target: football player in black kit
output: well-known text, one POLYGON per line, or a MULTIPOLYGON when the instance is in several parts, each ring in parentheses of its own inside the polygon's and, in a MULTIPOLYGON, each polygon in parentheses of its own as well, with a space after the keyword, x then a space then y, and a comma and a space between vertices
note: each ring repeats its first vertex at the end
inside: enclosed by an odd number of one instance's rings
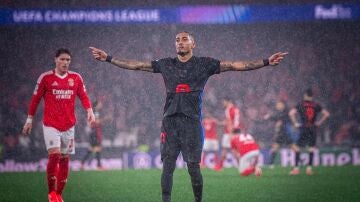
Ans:
POLYGON ((165 104, 160 138, 161 144, 161 158, 163 163, 163 167, 161 179, 162 197, 162 201, 171 201, 171 193, 173 181, 173 174, 176 164, 176 159, 181 151, 184 160, 187 164, 188 170, 191 180, 195 201, 202 201, 202 196, 203 180, 200 171, 200 164, 203 142, 203 131, 201 123, 201 110, 203 90, 207 80, 212 75, 227 71, 244 71, 257 69, 269 65, 273 66, 278 65, 287 53, 280 52, 273 55, 266 59, 261 59, 254 61, 221 61, 208 57, 199 57, 193 56, 193 49, 196 47, 194 37, 189 33, 184 31, 176 35, 175 42, 177 57, 173 58, 166 58, 149 62, 132 61, 113 57, 102 50, 90 46, 90 48, 95 59, 102 61, 106 61, 120 68, 146 71, 156 73, 161 73, 164 80, 167 95, 165 104))
POLYGON ((270 168, 274 168, 274 161, 280 147, 280 146, 285 145, 285 146, 293 144, 292 132, 291 129, 292 125, 288 114, 289 112, 288 108, 285 102, 281 100, 278 100, 275 105, 275 111, 271 113, 265 115, 263 119, 273 121, 275 122, 275 133, 273 137, 273 141, 270 152, 270 163, 269 161, 270 168))
POLYGON ((299 103, 296 107, 291 109, 289 112, 289 116, 292 122, 295 127, 300 128, 300 137, 296 143, 292 145, 292 149, 294 150, 295 154, 295 166, 290 173, 290 175, 298 175, 300 172, 299 168, 300 154, 300 147, 308 146, 309 157, 309 161, 306 170, 306 175, 312 175, 313 173, 312 169, 313 163, 313 157, 315 149, 316 141, 316 128, 320 126, 330 115, 330 114, 326 109, 322 107, 317 103, 313 101, 313 93, 311 89, 307 89, 304 94, 303 101, 299 103), (316 119, 320 112, 322 115, 318 120, 316 119), (300 122, 298 121, 296 115, 299 114, 300 122))
POLYGON ((88 161, 90 156, 91 158, 94 154, 97 160, 97 169, 99 170, 103 170, 103 168, 101 164, 101 155, 102 147, 101 143, 102 137, 102 126, 103 122, 107 119, 107 117, 103 118, 100 117, 100 111, 102 107, 102 103, 98 101, 96 101, 92 103, 92 105, 95 117, 95 123, 88 128, 90 129, 89 140, 90 146, 86 154, 83 158, 81 162, 81 168, 83 171, 86 161, 88 161))

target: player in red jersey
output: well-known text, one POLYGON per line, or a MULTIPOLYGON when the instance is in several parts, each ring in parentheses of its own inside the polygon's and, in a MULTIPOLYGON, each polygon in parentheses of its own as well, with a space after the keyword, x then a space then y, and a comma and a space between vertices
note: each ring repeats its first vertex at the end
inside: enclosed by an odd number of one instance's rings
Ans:
POLYGON ((214 159, 215 163, 217 161, 217 157, 216 152, 218 152, 219 148, 219 143, 217 135, 217 130, 218 120, 213 117, 210 112, 205 112, 204 114, 204 118, 202 121, 202 123, 204 131, 205 139, 204 138, 203 154, 201 162, 201 164, 200 164, 202 168, 206 166, 205 165, 204 159, 209 152, 214 152, 215 156, 214 159))
POLYGON ((224 125, 225 123, 224 132, 225 132, 222 137, 221 144, 222 149, 221 150, 221 156, 218 164, 213 168, 217 171, 221 171, 223 167, 223 163, 226 158, 227 153, 230 152, 230 141, 231 137, 234 132, 238 132, 241 128, 242 127, 241 114, 240 109, 232 102, 230 98, 224 98, 223 100, 223 104, 225 108, 225 118, 224 125))
POLYGON ((255 141, 252 135, 244 133, 239 133, 241 134, 234 134, 231 138, 231 148, 234 158, 235 158, 238 165, 238 169, 241 176, 247 176, 253 173, 257 176, 261 176, 262 172, 261 168, 257 166, 258 160, 260 153, 259 146, 255 141))
POLYGON ((55 58, 55 69, 41 74, 37 82, 30 104, 27 118, 22 131, 25 135, 30 134, 32 129, 33 116, 35 115, 38 105, 42 98, 44 99, 43 129, 45 142, 48 153, 47 173, 48 191, 48 198, 50 202, 61 202, 63 200, 61 195, 67 181, 69 170, 69 154, 75 154, 74 141, 74 127, 76 122, 75 111, 75 96, 79 97, 83 106, 87 112, 87 118, 91 125, 95 123, 95 117, 88 96, 85 89, 82 77, 77 73, 68 70, 71 60, 71 54, 69 50, 61 48, 56 51, 55 58))

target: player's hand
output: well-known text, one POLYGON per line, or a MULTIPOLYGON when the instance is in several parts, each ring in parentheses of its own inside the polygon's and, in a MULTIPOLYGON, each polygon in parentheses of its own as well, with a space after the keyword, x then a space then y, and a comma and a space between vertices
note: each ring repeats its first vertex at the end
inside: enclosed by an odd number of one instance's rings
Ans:
POLYGON ((95 116, 92 110, 89 110, 87 114, 87 119, 90 125, 90 126, 94 126, 95 124, 95 116))
POLYGON ((298 123, 296 123, 293 125, 297 128, 301 127, 301 124, 297 122, 298 123))
POLYGON ((25 124, 22 130, 22 134, 25 135, 29 135, 31 133, 32 127, 32 123, 25 123, 25 124))
POLYGON ((106 52, 100 49, 93 47, 89 47, 89 48, 91 51, 94 58, 100 61, 104 61, 102 62, 106 61, 106 59, 108 55, 106 52))
POLYGON ((274 54, 268 58, 269 60, 269 65, 274 66, 279 64, 284 58, 284 56, 288 54, 287 52, 279 52, 274 54))

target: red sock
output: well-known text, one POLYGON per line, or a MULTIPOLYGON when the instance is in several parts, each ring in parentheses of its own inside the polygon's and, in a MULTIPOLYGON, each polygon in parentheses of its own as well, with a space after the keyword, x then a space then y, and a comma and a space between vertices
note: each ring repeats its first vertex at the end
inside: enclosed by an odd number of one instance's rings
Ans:
POLYGON ((49 154, 48 158, 47 169, 47 173, 48 189, 48 193, 55 191, 56 178, 59 162, 61 154, 57 153, 53 153, 55 154, 49 154))
POLYGON ((219 164, 218 162, 218 167, 222 168, 223 167, 224 159, 220 159, 219 164))
POLYGON ((62 192, 66 184, 69 172, 69 156, 66 156, 61 158, 59 164, 59 169, 57 175, 57 194, 62 194, 62 192))
POLYGON ((219 160, 217 155, 215 153, 214 155, 214 162, 218 162, 219 160))
POLYGON ((240 174, 243 176, 247 176, 251 174, 255 171, 255 167, 250 167, 246 169, 240 174))

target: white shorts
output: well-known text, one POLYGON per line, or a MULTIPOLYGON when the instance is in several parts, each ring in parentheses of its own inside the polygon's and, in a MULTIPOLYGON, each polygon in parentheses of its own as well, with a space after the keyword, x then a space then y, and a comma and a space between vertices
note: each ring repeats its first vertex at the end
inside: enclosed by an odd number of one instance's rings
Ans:
POLYGON ((56 129, 57 128, 50 127, 43 125, 44 141, 45 139, 46 149, 48 150, 52 148, 60 148, 61 153, 64 154, 75 154, 75 150, 74 131, 74 126, 67 130, 62 132, 56 129))
POLYGON ((244 155, 240 157, 240 159, 238 167, 239 173, 242 173, 243 171, 251 166, 256 166, 256 163, 260 154, 260 151, 258 150, 255 150, 248 152, 244 154, 244 155))
POLYGON ((222 139, 221 145, 223 147, 221 148, 230 149, 231 147, 230 143, 231 139, 231 134, 223 134, 222 139))
POLYGON ((219 141, 216 139, 205 139, 204 142, 203 150, 206 151, 216 151, 216 153, 219 149, 219 141))

